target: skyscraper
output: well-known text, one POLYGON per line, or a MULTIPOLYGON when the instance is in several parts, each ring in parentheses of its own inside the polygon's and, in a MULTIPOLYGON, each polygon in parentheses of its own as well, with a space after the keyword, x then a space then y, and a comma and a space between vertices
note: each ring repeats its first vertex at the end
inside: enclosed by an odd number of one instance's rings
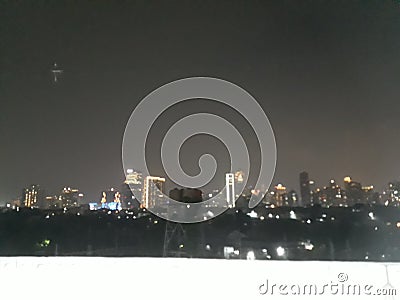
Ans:
POLYGON ((400 206, 400 183, 399 181, 389 182, 389 188, 386 194, 387 194, 387 199, 385 199, 385 206, 400 206))
POLYGON ((346 198, 346 204, 351 205, 358 203, 362 203, 363 201, 363 192, 361 183, 353 181, 350 177, 348 176, 344 178, 344 182, 346 198))
POLYGON ((40 189, 39 185, 33 184, 27 188, 23 189, 22 197, 23 201, 25 207, 40 208, 43 204, 44 198, 43 191, 40 189))
POLYGON ((226 199, 228 207, 232 208, 235 207, 235 187, 234 183, 235 181, 235 177, 233 173, 226 173, 226 199))
POLYGON ((142 206, 146 208, 152 208, 158 206, 158 207, 162 204, 164 196, 159 193, 164 193, 164 190, 165 178, 153 176, 146 176, 143 187, 142 206))
POLYGON ((273 193, 274 204, 278 206, 288 206, 289 204, 289 198, 287 192, 287 188, 280 183, 274 187, 274 195, 273 193))
POLYGON ((121 190, 121 196, 122 204, 123 208, 138 208, 142 199, 143 187, 143 176, 141 172, 134 171, 133 169, 127 169, 126 179, 123 184, 121 190))
POLYGON ((190 188, 179 189, 175 188, 175 189, 169 191, 169 198, 170 198, 177 201, 188 203, 197 203, 202 201, 202 191, 198 189, 190 188))
POLYGON ((57 209, 61 208, 61 201, 59 200, 59 196, 55 195, 51 196, 47 196, 45 197, 44 206, 45 209, 57 209))
POLYGON ((64 208, 77 207, 81 202, 82 204, 83 194, 79 193, 79 189, 74 189, 70 187, 65 187, 61 192, 59 199, 61 202, 61 206, 64 208))
MULTIPOLYGON (((244 189, 245 177, 245 175, 243 171, 241 170, 235 172, 235 188, 236 198, 237 198, 242 195, 241 194, 240 191, 244 189)), ((243 191, 242 192, 243 194, 243 191)))
POLYGON ((104 208, 112 210, 118 210, 122 209, 121 202, 121 198, 120 200, 121 195, 120 192, 113 188, 110 189, 102 192, 101 197, 101 208, 104 208))
POLYGON ((133 193, 136 199, 139 201, 142 199, 143 187, 143 175, 141 172, 135 171, 132 169, 128 169, 127 172, 126 177, 126 181, 125 179, 124 183, 127 184, 133 193))
POLYGON ((307 172, 303 171, 304 172, 301 172, 299 177, 300 181, 300 191, 302 203, 303 205, 307 205, 311 204, 311 198, 310 183, 309 176, 307 172))

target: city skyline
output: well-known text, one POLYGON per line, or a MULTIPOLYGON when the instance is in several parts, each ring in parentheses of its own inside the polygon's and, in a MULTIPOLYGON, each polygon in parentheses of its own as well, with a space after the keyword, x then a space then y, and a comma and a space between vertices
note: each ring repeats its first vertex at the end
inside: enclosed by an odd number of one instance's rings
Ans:
MULTIPOLYGON (((289 188, 280 182, 271 185, 267 191, 255 190, 250 186, 243 186, 246 175, 243 171, 239 170, 234 173, 225 173, 225 191, 226 207, 234 208, 239 197, 247 198, 246 206, 247 208, 249 194, 255 194, 263 200, 258 205, 273 204, 280 206, 311 206, 316 204, 328 206, 351 206, 358 203, 377 205, 400 206, 400 181, 394 181, 388 182, 386 188, 380 192, 372 185, 366 185, 356 181, 349 176, 345 176, 341 182, 331 178, 327 185, 318 185, 305 170, 299 174, 299 189, 289 188)), ((57 192, 50 192, 39 185, 32 184, 22 189, 22 196, 7 200, 4 204, 23 207, 55 208, 66 208, 87 205, 104 209, 113 209, 136 208, 167 207, 168 203, 163 200, 164 195, 175 200, 181 201, 182 196, 177 195, 183 191, 198 191, 200 196, 196 196, 197 201, 205 201, 217 195, 222 190, 218 189, 211 190, 195 189, 188 187, 181 189, 177 186, 166 192, 165 187, 165 178, 156 176, 143 176, 142 172, 128 168, 125 180, 117 187, 110 187, 99 191, 99 197, 92 199, 85 199, 84 194, 78 189, 66 186, 57 192), (108 208, 110 201, 113 206, 108 208), (160 190, 161 194, 153 188, 160 190)))

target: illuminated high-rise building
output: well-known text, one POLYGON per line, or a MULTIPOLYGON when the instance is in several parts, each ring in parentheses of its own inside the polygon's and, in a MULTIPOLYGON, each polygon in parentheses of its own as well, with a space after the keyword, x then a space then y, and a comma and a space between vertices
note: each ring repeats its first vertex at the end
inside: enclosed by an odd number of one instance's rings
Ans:
POLYGON ((328 207, 331 206, 340 206, 347 203, 343 203, 344 195, 341 188, 336 182, 334 179, 331 179, 328 186, 324 187, 324 188, 321 195, 321 205, 328 207))
POLYGON ((43 191, 40 189, 39 185, 33 184, 27 188, 23 189, 22 196, 23 202, 25 207, 40 208, 43 204, 44 198, 43 191))
POLYGON ((102 192, 101 197, 101 208, 104 208, 112 210, 120 210, 122 209, 121 200, 121 196, 120 192, 113 188, 109 188, 111 189, 102 192))
POLYGON ((384 205, 387 206, 400 206, 400 183, 399 181, 389 182, 389 188, 387 192, 385 194, 387 195, 385 201, 384 205))
POLYGON ((242 183, 244 180, 244 176, 245 176, 243 171, 239 170, 240 171, 235 172, 235 182, 240 183, 242 183))
POLYGON ((232 173, 226 173, 225 182, 226 180, 226 199, 228 207, 232 207, 231 208, 235 207, 235 201, 236 197, 235 190, 235 175, 232 173))
POLYGON ((47 209, 57 209, 61 208, 61 201, 59 200, 59 196, 53 195, 55 196, 47 196, 46 195, 44 203, 45 201, 44 207, 47 209))
POLYGON ((363 192, 361 183, 353 181, 349 176, 348 176, 344 178, 345 196, 346 204, 351 205, 355 204, 356 203, 362 203, 364 200, 364 194, 363 192))
POLYGON ((242 194, 243 193, 245 181, 245 175, 243 171, 241 170, 237 171, 236 171, 234 175, 235 181, 234 180, 235 188, 235 192, 236 200, 240 195, 241 197, 241 193, 240 193, 242 190, 242 194))
POLYGON ((140 172, 135 171, 132 169, 127 169, 126 179, 124 182, 127 184, 137 184, 141 185, 142 183, 142 173, 140 172))
POLYGON ((363 186, 362 188, 363 192, 363 196, 365 200, 365 203, 370 204, 379 204, 379 193, 374 191, 374 187, 373 185, 369 185, 367 186, 363 186))
MULTIPOLYGON (((315 203, 319 203, 318 192, 317 190, 316 192, 315 181, 313 180, 309 180, 309 184, 310 194, 310 202, 309 204, 313 205, 315 203)), ((302 202, 302 204, 303 206, 307 204, 307 203, 302 202)))
POLYGON ((164 198, 164 192, 165 178, 153 176, 146 176, 144 182, 143 189, 142 202, 142 206, 145 208, 151 208, 162 205, 163 204, 164 198))
POLYGON ((287 188, 280 183, 274 187, 274 191, 273 195, 274 201, 277 206, 289 205, 288 200, 287 188))
POLYGON ((61 193, 59 197, 59 201, 61 202, 61 206, 64 208, 77 207, 81 203, 82 203, 83 198, 83 194, 78 192, 80 190, 69 187, 65 187, 61 192, 61 193))
POLYGON ((142 199, 143 189, 143 176, 141 172, 134 171, 133 169, 127 169, 126 179, 123 184, 121 190, 121 199, 123 208, 138 208, 142 199))

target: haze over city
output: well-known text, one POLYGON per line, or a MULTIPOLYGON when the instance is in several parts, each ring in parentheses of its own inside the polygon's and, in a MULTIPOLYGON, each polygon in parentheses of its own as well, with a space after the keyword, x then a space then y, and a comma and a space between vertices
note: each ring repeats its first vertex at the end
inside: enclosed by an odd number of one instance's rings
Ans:
MULTIPOLYGON (((253 2, 251 6, 245 1, 170 1, 163 3, 153 1, 139 2, 103 3, 93 6, 88 2, 71 3, 58 1, 53 3, 37 2, 20 5, 16 2, 2 1, 0 5, 0 110, 1 161, 0 174, 0 201, 4 203, 21 195, 21 189, 33 183, 39 184, 52 194, 67 186, 77 187, 85 194, 85 201, 99 200, 101 190, 122 184, 124 177, 121 161, 121 146, 124 129, 130 114, 141 99, 157 87, 174 80, 192 76, 210 76, 228 80, 246 89, 257 99, 269 118, 276 136, 278 158, 274 184, 281 182, 289 188, 299 191, 298 175, 306 169, 319 186, 327 185, 332 177, 340 183, 347 174, 366 185, 374 185, 379 192, 387 187, 387 183, 400 178, 398 163, 399 94, 400 54, 400 9, 397 1, 353 1, 253 2), (56 83, 52 72, 55 63, 63 71, 56 83)), ((197 173, 197 158, 192 160, 193 154, 205 152, 204 143, 195 141, 183 148, 182 158, 189 173, 197 173)), ((166 122, 170 122, 191 109, 187 106, 171 112, 166 122)), ((215 147, 215 155, 223 160, 225 150, 216 141, 205 139, 215 147)), ((217 107, 219 113, 231 116, 251 139, 251 133, 241 126, 239 117, 217 107)), ((163 175, 160 166, 154 165, 154 172, 163 175)), ((223 184, 223 172, 214 185, 223 184)), ((224 160, 220 165, 226 169, 224 160)))

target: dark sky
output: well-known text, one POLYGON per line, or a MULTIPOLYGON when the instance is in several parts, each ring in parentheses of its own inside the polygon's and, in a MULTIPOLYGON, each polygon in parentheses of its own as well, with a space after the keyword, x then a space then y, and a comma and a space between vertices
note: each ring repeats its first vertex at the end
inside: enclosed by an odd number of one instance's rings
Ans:
POLYGON ((99 192, 106 187, 119 186, 122 181, 121 146, 125 125, 136 104, 148 93, 165 83, 188 76, 211 76, 228 80, 245 88, 259 101, 269 117, 276 135, 278 159, 274 183, 281 181, 290 188, 298 189, 298 173, 306 169, 319 185, 325 185, 332 176, 338 180, 349 174, 356 180, 382 188, 388 181, 400 178, 399 150, 400 146, 400 6, 397 1, 282 1, 103 1, 8 1, 0 0, 0 203, 19 196, 21 189, 31 183, 41 184, 48 192, 55 193, 64 185, 78 187, 85 193, 88 201, 97 200, 99 192), (55 61, 65 70, 62 79, 55 85, 50 71, 55 61))

